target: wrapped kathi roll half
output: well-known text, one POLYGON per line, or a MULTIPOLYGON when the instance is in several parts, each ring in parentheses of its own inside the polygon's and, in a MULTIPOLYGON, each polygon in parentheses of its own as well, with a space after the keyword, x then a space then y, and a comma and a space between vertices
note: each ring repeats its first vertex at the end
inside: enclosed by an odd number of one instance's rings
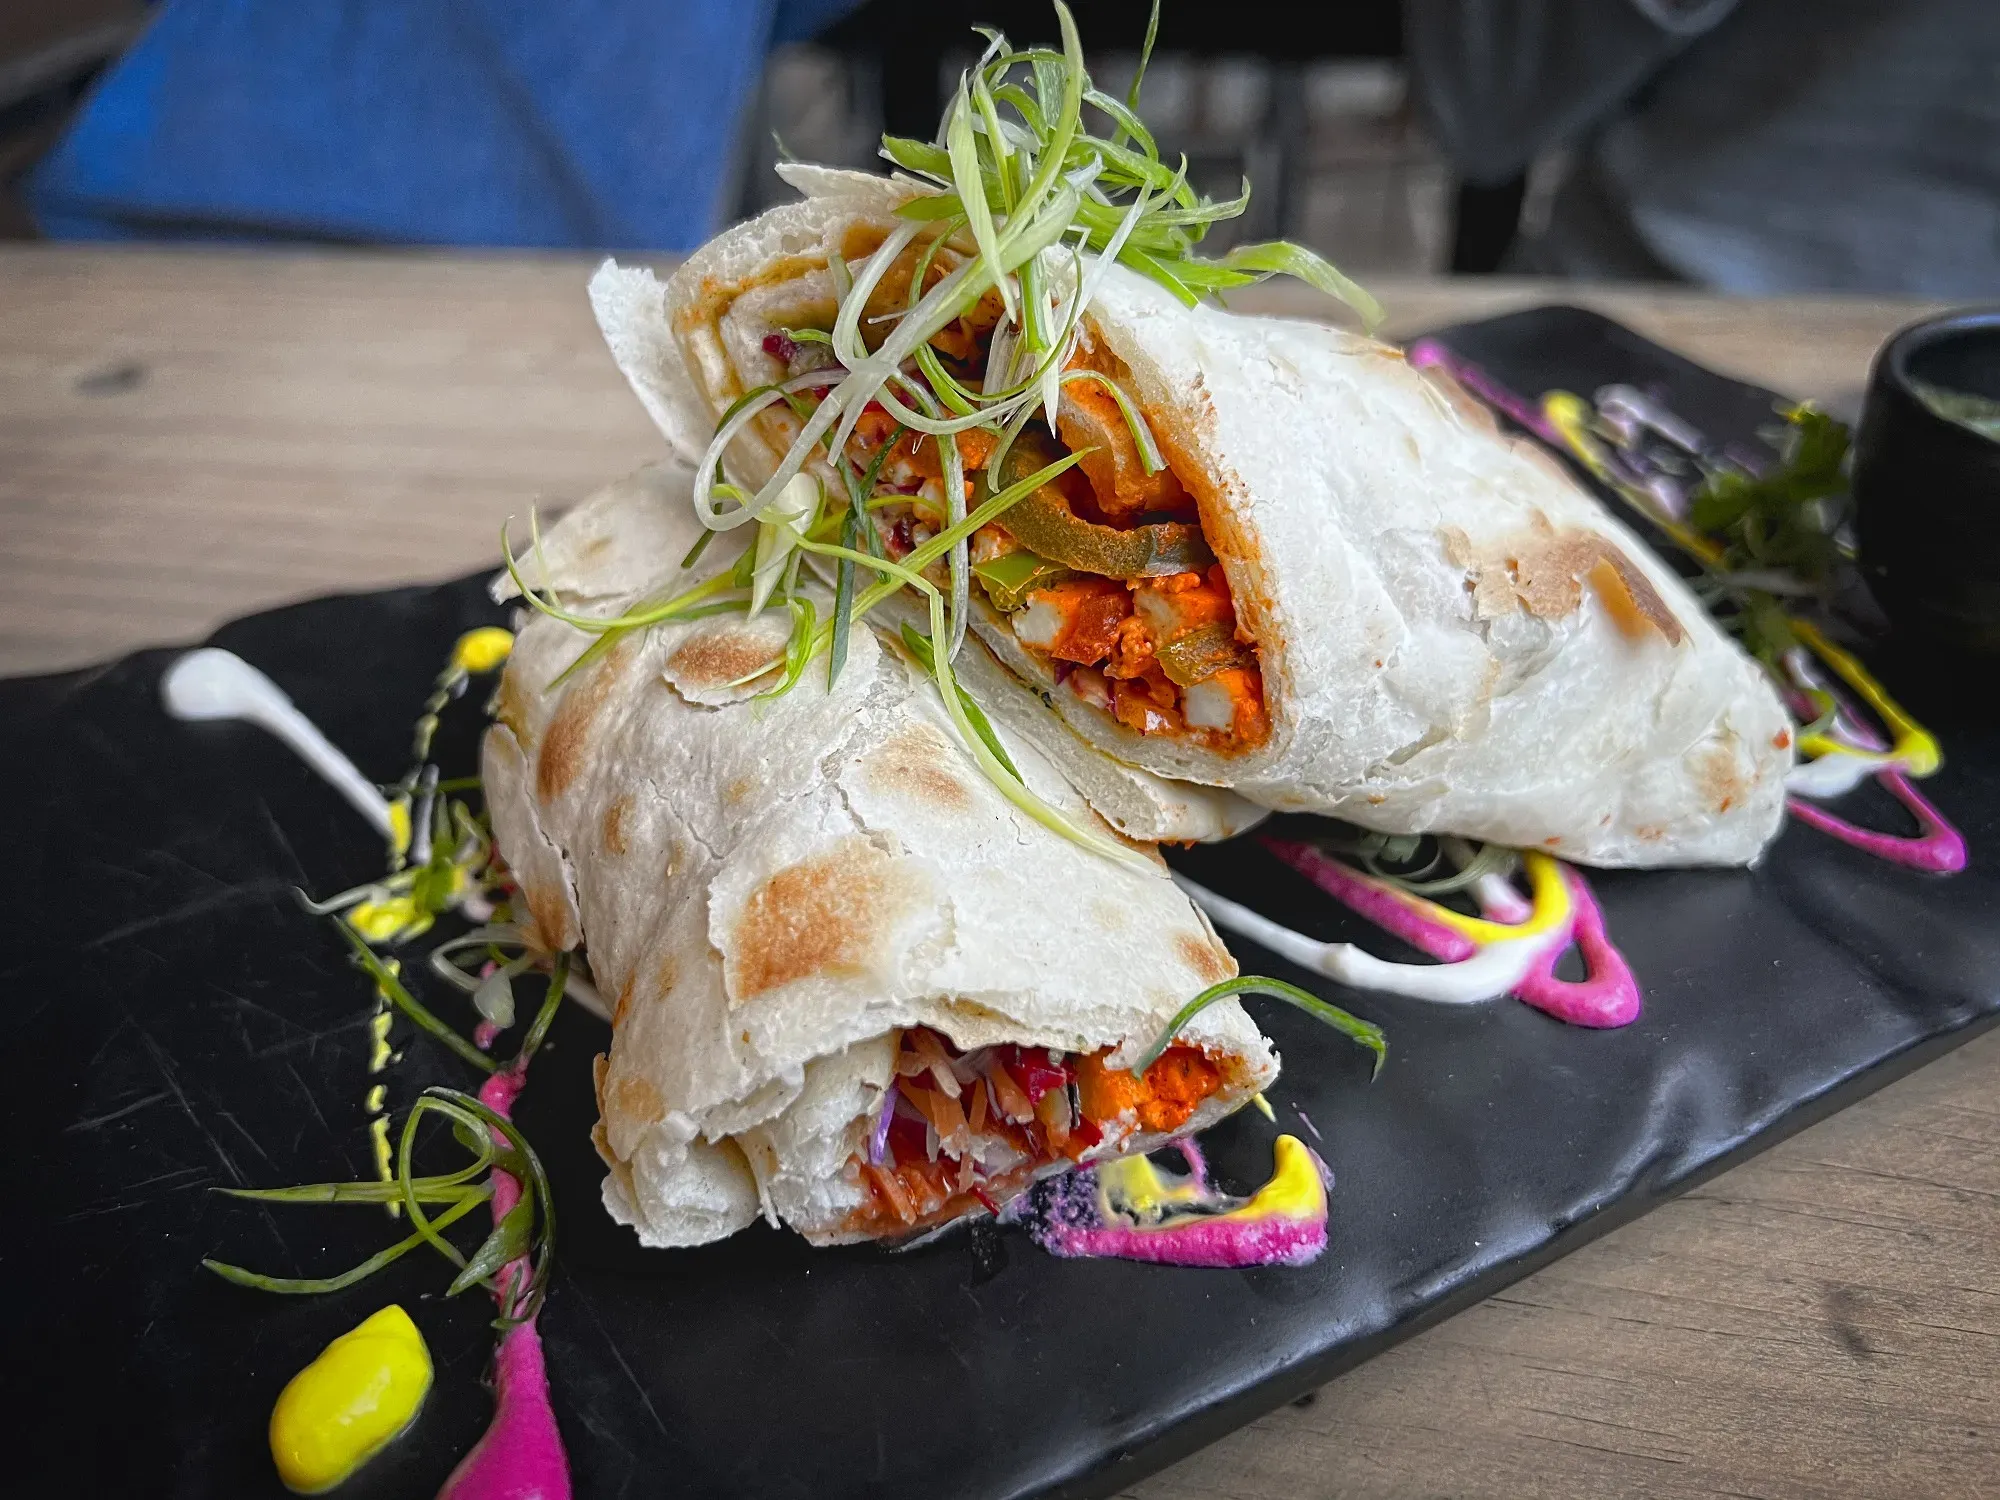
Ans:
MULTIPOLYGON (((807 196, 721 234, 666 280, 606 263, 592 297, 613 354, 678 453, 749 495, 798 468, 823 473, 829 444, 876 476, 869 516, 891 556, 934 532, 969 505, 1071 453, 1082 457, 970 539, 968 620, 1005 671, 1081 741, 1134 768, 1234 790, 1268 808, 1326 813, 1390 833, 1449 832, 1607 866, 1753 862, 1778 828, 1792 752, 1790 721, 1763 671, 1714 623, 1678 576, 1541 451, 1502 434, 1485 410, 1387 344, 1329 327, 1190 306, 1127 267, 1045 249, 1046 319, 1074 318, 1059 368, 1025 373, 1009 351, 1019 336, 992 284, 910 353, 894 342, 917 304, 981 259, 968 230, 922 217, 926 184, 794 166, 786 174, 807 196), (1044 394, 1032 417, 979 426, 956 408, 1011 381, 1044 394), (912 411, 959 428, 944 437, 905 426, 912 411)), ((709 525, 732 520, 709 500, 709 525)))
MULTIPOLYGON (((1204 1008, 1146 1073, 1128 1071, 1193 995, 1236 972, 1232 959, 1150 850, 1117 839, 1033 742, 1002 719, 985 729, 1025 785, 1072 833, 1028 813, 980 769, 934 680, 896 634, 857 622, 831 688, 824 661, 788 682, 788 644, 807 605, 746 613, 737 539, 724 539, 686 570, 680 561, 700 534, 689 500, 690 469, 673 461, 600 491, 546 536, 518 574, 546 606, 590 623, 667 595, 698 598, 644 628, 610 632, 537 613, 527 618, 499 687, 482 766, 497 844, 517 880, 523 919, 548 949, 582 948, 615 1030, 598 1072, 605 1203, 650 1246, 689 1245, 727 1236, 761 1215, 823 1243, 900 1237, 1001 1206, 1038 1176, 1080 1161, 1146 1149, 1227 1116, 1276 1076, 1274 1052, 1233 998, 1204 1008)), ((826 617, 831 597, 802 582, 792 593, 826 617)))

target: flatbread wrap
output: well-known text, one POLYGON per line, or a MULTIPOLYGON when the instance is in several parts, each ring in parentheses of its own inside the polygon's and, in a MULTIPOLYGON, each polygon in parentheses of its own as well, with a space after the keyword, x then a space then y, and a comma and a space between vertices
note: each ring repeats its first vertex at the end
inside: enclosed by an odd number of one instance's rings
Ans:
MULTIPOLYGON (((1004 445, 982 428, 939 439, 905 431, 879 406, 842 424, 855 463, 891 448, 881 482, 909 498, 870 510, 891 554, 947 522, 951 443, 971 501, 1070 451, 1081 460, 972 538, 968 621, 1006 670, 1084 742, 1128 765, 1187 782, 1225 786, 1268 808, 1331 814, 1386 833, 1449 832, 1609 866, 1752 863, 1780 825, 1792 725, 1764 672, 1716 625, 1675 572, 1530 442, 1507 438, 1478 403, 1371 337, 1315 324, 1184 306, 1152 280, 1081 256, 1068 264, 1092 289, 1060 377, 1054 432, 1041 414, 1004 445)), ((678 453, 699 459, 738 399, 776 381, 799 391, 738 425, 722 454, 722 473, 752 491, 788 462, 812 401, 841 377, 824 339, 853 284, 908 223, 896 210, 932 189, 912 182, 798 167, 787 174, 808 196, 722 234, 665 281, 607 263, 592 283, 593 302, 614 356, 678 453)), ((873 284, 859 326, 888 329, 909 300, 972 255, 964 242, 933 246, 919 234, 873 284)), ((929 340, 929 356, 970 387, 989 364, 1002 312, 993 294, 929 340)))
MULTIPOLYGON (((1233 998, 1204 1008, 1145 1074, 1128 1071, 1190 997, 1236 971, 1230 956, 1151 851, 1121 863, 1096 854, 1020 813, 973 765, 931 679, 890 635, 857 627, 837 681, 812 671, 783 696, 762 696, 783 673, 787 629, 782 612, 748 617, 740 607, 626 633, 564 677, 597 636, 540 613, 528 613, 497 692, 481 768, 494 831, 538 945, 583 951, 614 1026, 597 1078, 606 1207, 650 1246, 693 1245, 726 1236, 762 1216, 823 1243, 903 1237, 1002 1206, 1039 1175, 1203 1129, 1244 1103, 1276 1076, 1277 1057, 1233 998)), ((589 499, 545 537, 521 576, 580 618, 613 616, 661 582, 692 586, 732 567, 730 541, 683 571, 679 562, 700 532, 689 504, 690 469, 676 460, 648 468, 589 499)), ((1048 758, 1002 718, 993 729, 1027 785, 1075 819, 1093 814, 1048 758)))

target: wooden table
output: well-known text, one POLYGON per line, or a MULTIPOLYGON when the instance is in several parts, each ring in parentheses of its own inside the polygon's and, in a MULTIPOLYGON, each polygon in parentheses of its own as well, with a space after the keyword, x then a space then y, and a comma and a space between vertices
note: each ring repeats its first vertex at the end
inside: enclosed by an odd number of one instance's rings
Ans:
MULTIPOLYGON (((305 594, 451 576, 492 561, 502 518, 573 498, 658 452, 658 440, 599 345, 582 294, 589 263, 572 258, 31 249, 0 252, 0 672, 69 667, 144 643, 193 639, 227 616, 305 594)), ((2000 1495, 2000 1037, 1992 1035, 1591 1246, 1137 1488, 1147 1500, 1194 1497, 1737 1495, 2000 1495)), ((1920 308, 1859 301, 1731 302, 1696 295, 1508 283, 1388 282, 1376 286, 1403 331, 1560 297, 1593 305, 1715 367, 1800 395, 1852 403, 1879 340, 1920 308)), ((1282 290, 1244 304, 1304 312, 1312 305, 1282 290)))

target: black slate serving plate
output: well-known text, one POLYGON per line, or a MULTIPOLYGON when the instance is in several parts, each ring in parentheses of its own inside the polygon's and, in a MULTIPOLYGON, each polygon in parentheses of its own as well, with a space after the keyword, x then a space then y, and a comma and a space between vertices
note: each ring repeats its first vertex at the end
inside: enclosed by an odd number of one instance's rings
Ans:
MULTIPOLYGON (((1949 880, 1909 874, 1793 825, 1759 871, 1595 875, 1611 928, 1647 991, 1644 1017, 1619 1033, 1571 1029, 1510 1000, 1461 1011, 1343 991, 1238 941, 1242 965, 1307 983, 1389 1028, 1391 1062, 1372 1086, 1359 1050, 1283 1008, 1258 1009, 1287 1062, 1273 1099, 1284 1129, 1309 1114, 1337 1176, 1328 1253, 1310 1268, 1217 1272, 1048 1259, 1015 1232, 964 1234, 908 1254, 819 1250, 761 1227, 702 1252, 645 1254, 598 1210, 589 1068, 604 1029, 577 1011, 559 1021, 518 1116, 552 1168, 561 1215, 558 1278, 542 1321, 579 1496, 1103 1495, 1341 1371, 1970 1036, 2000 1012, 2000 736, 1940 676, 1892 652, 1876 657, 1889 683, 1939 732, 1949 759, 1928 789, 1971 839, 1973 866, 1949 880)), ((0 684, 0 751, 10 822, 0 895, 11 933, 7 989, 1 1383, 12 1493, 278 1495, 262 1432, 276 1392, 324 1343, 390 1299, 403 1301, 432 1343, 438 1382, 416 1429, 340 1493, 428 1497, 484 1427, 488 1305, 443 1299, 444 1267, 424 1256, 332 1299, 282 1299, 227 1286, 196 1266, 208 1254, 291 1275, 342 1269, 389 1239, 375 1209, 261 1208, 209 1190, 365 1175, 366 989, 331 932, 293 904, 292 886, 328 893, 377 869, 376 840, 331 792, 257 729, 172 724, 156 706, 163 651, 84 673, 0 684)), ((373 776, 401 772, 410 722, 455 634, 496 614, 470 582, 300 605, 229 625, 215 639, 268 671, 373 776)), ((1655 385, 1711 433, 1751 437, 1771 398, 1698 369, 1591 315, 1552 308, 1442 335, 1514 388, 1655 385)), ((1181 860, 1198 878, 1306 932, 1394 947, 1243 840, 1181 860)), ((1242 1189, 1268 1172, 1273 1127, 1249 1110, 1208 1138, 1219 1177, 1242 1189)), ((419 1039, 390 1076, 394 1104, 432 1082, 467 1083, 461 1065, 419 1039)), ((461 713, 446 753, 469 765, 475 726, 461 713)))

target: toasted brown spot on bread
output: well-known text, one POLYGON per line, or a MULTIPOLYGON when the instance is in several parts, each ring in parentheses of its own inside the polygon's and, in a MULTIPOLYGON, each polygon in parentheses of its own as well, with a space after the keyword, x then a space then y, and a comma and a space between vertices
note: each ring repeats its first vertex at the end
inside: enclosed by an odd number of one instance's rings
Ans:
POLYGON ((575 781, 581 771, 589 744, 591 727, 616 685, 626 658, 626 649, 621 643, 600 660, 587 677, 564 690, 562 700, 549 726, 538 755, 536 781, 538 798, 545 804, 562 795, 575 781))
POLYGON ((1125 910, 1116 903, 1101 896, 1094 896, 1090 904, 1090 915, 1093 922, 1100 930, 1115 932, 1124 930, 1129 924, 1129 918, 1125 910))
POLYGON ((748 800, 755 791, 755 783, 751 778, 744 777, 732 779, 723 790, 723 800, 727 805, 736 806, 748 800))
POLYGON ((1731 734, 1728 743, 1709 744, 1695 751, 1692 768, 1697 791, 1706 805, 1718 813, 1725 813, 1751 790, 1751 778, 1746 775, 1735 750, 1736 738, 1731 734))
POLYGON ((655 979, 655 985, 659 995, 663 997, 671 992, 678 984, 678 961, 673 953, 669 952, 662 959, 657 968, 655 979))
POLYGON ((602 823, 602 838, 605 849, 611 853, 621 855, 627 851, 624 823, 631 806, 631 798, 627 796, 618 798, 607 808, 602 823))
POLYGON ((607 1055, 599 1052, 593 1059, 592 1064, 593 1089, 600 1115, 603 1111, 605 1100, 605 1080, 608 1072, 609 1062, 607 1055))
POLYGON ((920 722, 904 726, 864 759, 861 766, 870 786, 879 791, 906 796, 910 800, 950 811, 964 810, 972 805, 972 793, 947 768, 958 755, 956 747, 932 725, 920 722))
POLYGON ((775 651, 771 635, 752 624, 725 618, 722 624, 690 635, 668 658, 665 668, 668 679, 677 687, 691 691, 716 689, 782 665, 782 649, 775 651))
POLYGON ((736 925, 727 957, 726 989, 736 1004, 809 976, 852 977, 865 973, 878 956, 899 915, 916 899, 916 878, 898 861, 862 837, 852 837, 827 852, 776 871, 751 894, 736 925))
POLYGON ((1581 529, 1557 530, 1537 511, 1527 531, 1481 549, 1458 527, 1444 527, 1439 536, 1448 563, 1466 571, 1476 619, 1495 619, 1522 609, 1539 618, 1552 620, 1567 617, 1581 606, 1586 582, 1604 605, 1607 614, 1628 639, 1656 633, 1676 646, 1685 639, 1685 629, 1645 574, 1610 540, 1581 529))
POLYGON ((653 1124, 663 1118, 665 1113, 664 1101, 648 1080, 636 1073, 619 1076, 609 1085, 607 1113, 615 1112, 641 1124, 653 1124))
POLYGON ((1657 632, 1671 644, 1679 645, 1685 637, 1685 630, 1652 583, 1623 552, 1606 542, 1586 577, 1608 613, 1629 638, 1642 638, 1649 630, 1657 632))
POLYGON ((530 887, 524 884, 521 893, 528 909, 533 930, 530 934, 535 946, 549 952, 559 951, 569 946, 573 938, 570 927, 568 906, 561 892, 547 887, 530 887))
POLYGON ((612 1023, 614 1030, 622 1025, 632 1003, 636 982, 636 975, 629 975, 619 989, 613 1011, 612 1023))
POLYGON ((1235 976, 1237 968, 1233 958, 1215 941, 1184 932, 1177 935, 1175 942, 1176 950, 1184 965, 1201 978, 1205 985, 1210 985, 1235 976))

